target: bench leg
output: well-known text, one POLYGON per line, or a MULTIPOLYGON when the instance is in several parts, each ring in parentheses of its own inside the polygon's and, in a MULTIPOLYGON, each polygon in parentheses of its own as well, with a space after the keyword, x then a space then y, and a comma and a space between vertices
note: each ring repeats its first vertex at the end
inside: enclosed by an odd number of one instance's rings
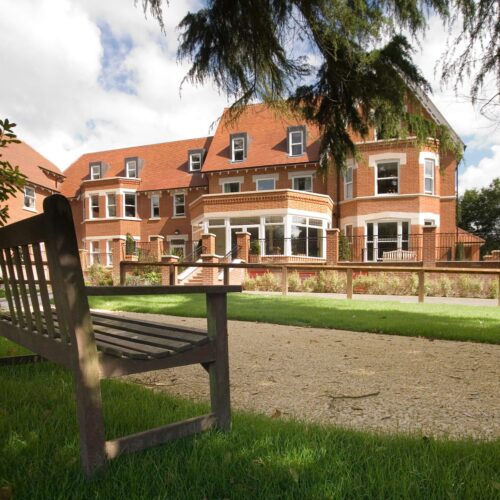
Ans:
POLYGON ((97 370, 89 370, 86 374, 79 372, 75 373, 75 380, 77 413, 79 428, 82 466, 86 475, 91 476, 96 470, 104 465, 106 461, 105 450, 105 437, 99 374, 97 370))
POLYGON ((210 384, 211 408, 217 419, 217 426, 220 430, 227 431, 231 428, 230 397, 229 374, 228 349, 227 320, 227 300, 225 294, 207 294, 207 315, 208 333, 209 337, 215 344, 216 360, 209 364, 208 368, 210 384))

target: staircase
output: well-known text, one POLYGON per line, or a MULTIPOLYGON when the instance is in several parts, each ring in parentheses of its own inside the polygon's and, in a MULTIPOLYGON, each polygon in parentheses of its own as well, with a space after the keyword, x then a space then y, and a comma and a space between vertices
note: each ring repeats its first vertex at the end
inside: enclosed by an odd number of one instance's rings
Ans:
POLYGON ((180 282, 179 280, 179 284, 184 285, 203 285, 203 268, 199 267, 198 266, 188 277, 180 282))

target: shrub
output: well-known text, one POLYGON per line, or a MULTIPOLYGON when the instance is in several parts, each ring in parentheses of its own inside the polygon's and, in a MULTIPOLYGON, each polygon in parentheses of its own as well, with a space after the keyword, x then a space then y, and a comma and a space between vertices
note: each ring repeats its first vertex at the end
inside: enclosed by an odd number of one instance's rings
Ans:
POLYGON ((263 275, 257 276, 255 279, 256 285, 256 289, 262 291, 281 291, 281 286, 276 275, 270 272, 267 272, 263 275))
POLYGON ((291 292, 298 292, 302 290, 302 282, 299 274, 296 270, 288 275, 288 290, 291 292))
POLYGON ((112 271, 103 267, 102 265, 98 264, 92 264, 88 269, 88 278, 90 285, 95 286, 108 286, 113 285, 113 280, 112 271))
POLYGON ((248 276, 246 276, 243 281, 242 284, 243 289, 246 290, 252 291, 256 290, 256 284, 255 279, 251 278, 248 276))
POLYGON ((252 240, 250 246, 249 252, 253 255, 260 255, 261 253, 261 246, 259 240, 252 240))
POLYGON ((465 260, 465 250, 464 243, 460 242, 456 244, 456 248, 455 259, 457 261, 461 261, 465 260))
POLYGON ((339 260, 342 261, 350 261, 352 257, 351 252, 351 246, 349 241, 347 237, 342 233, 340 233, 339 236, 339 260))
POLYGON ((126 255, 135 255, 136 253, 136 243, 134 239, 130 233, 127 233, 126 236, 125 251, 126 255))

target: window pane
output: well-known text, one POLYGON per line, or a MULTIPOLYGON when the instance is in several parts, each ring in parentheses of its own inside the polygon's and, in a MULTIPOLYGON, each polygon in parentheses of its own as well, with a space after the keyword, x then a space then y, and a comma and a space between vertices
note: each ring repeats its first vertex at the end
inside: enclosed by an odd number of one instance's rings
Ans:
POLYGON ((214 234, 215 234, 215 253, 218 255, 225 255, 226 253, 226 229, 224 228, 214 228, 209 231, 214 234))
POLYGON ((107 197, 107 201, 108 207, 107 205, 108 211, 108 217, 116 217, 116 195, 114 194, 108 194, 107 197))
POLYGON ((201 154, 197 153, 194 153, 190 155, 190 167, 191 171, 200 170, 201 166, 201 154))
POLYGON ((308 256, 313 257, 321 257, 321 229, 314 228, 310 227, 308 230, 308 256))
POLYGON ((396 179, 383 179, 378 181, 378 193, 381 194, 394 194, 398 193, 398 180, 396 179))
POLYGON ((265 227, 265 255, 284 255, 284 225, 271 225, 265 227))
POLYGON ((306 224, 307 220, 305 217, 294 216, 292 219, 293 223, 296 224, 306 224))
POLYGON ((398 163, 383 163, 377 165, 378 177, 379 179, 384 178, 393 177, 397 177, 398 175, 398 163))
POLYGON ((91 217, 94 218, 98 218, 99 216, 99 197, 96 195, 91 197, 91 217))
POLYGON ((306 191, 311 191, 311 177, 295 177, 293 180, 293 189, 297 190, 306 191))
POLYGON ((126 165, 126 171, 127 177, 135 178, 137 175, 137 162, 134 160, 130 160, 132 161, 128 161, 126 165))
POLYGON ((212 227, 213 226, 224 226, 225 224, 225 223, 224 219, 211 219, 208 224, 212 227))
POLYGON ((433 177, 434 167, 434 160, 425 160, 425 175, 431 177, 433 177))
POLYGON ((433 191, 433 179, 429 178, 425 178, 425 192, 430 193, 434 192, 433 191))
POLYGON ((372 239, 373 237, 373 223, 368 223, 367 226, 367 235, 369 239, 372 239))
POLYGON ((275 188, 275 180, 273 179, 262 179, 257 181, 257 190, 274 190, 275 188))
POLYGON ((353 188, 352 184, 347 184, 346 187, 345 194, 345 198, 348 199, 352 199, 353 195, 353 188))
POLYGON ((279 223, 283 223, 283 217, 279 216, 271 216, 265 218, 265 222, 266 224, 279 223))
POLYGON ((183 194, 177 194, 175 195, 174 196, 174 215, 179 216, 185 215, 185 195, 183 194))
POLYGON ((352 182, 352 178, 353 170, 352 168, 348 168, 345 173, 345 182, 352 182))
POLYGON ((233 226, 252 225, 256 225, 260 224, 260 218, 258 217, 242 217, 238 218, 231 218, 230 221, 230 225, 233 226))
POLYGON ((323 223, 321 219, 309 219, 309 225, 315 226, 319 226, 322 227, 323 223))
POLYGON ((136 215, 136 199, 135 194, 125 194, 125 216, 128 217, 135 217, 136 215))
POLYGON ((307 228, 305 227, 292 225, 292 238, 291 242, 292 246, 292 255, 307 255, 307 228))
POLYGON ((240 190, 240 183, 238 182, 231 182, 229 183, 224 183, 224 192, 227 193, 232 193, 239 192, 240 190))

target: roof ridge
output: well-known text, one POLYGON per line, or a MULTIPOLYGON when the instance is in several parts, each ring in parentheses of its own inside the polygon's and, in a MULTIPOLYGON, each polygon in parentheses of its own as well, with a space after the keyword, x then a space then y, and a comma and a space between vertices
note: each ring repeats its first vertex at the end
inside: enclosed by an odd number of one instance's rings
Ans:
POLYGON ((203 136, 192 138, 175 140, 173 141, 165 141, 156 143, 144 144, 133 146, 127 146, 116 148, 102 150, 98 150, 84 153, 77 158, 78 159, 71 163, 75 163, 82 158, 89 155, 94 155, 100 153, 105 153, 123 150, 131 149, 144 148, 163 145, 179 143, 192 141, 196 141, 204 139, 206 140, 214 137, 211 135, 207 136, 203 136))

